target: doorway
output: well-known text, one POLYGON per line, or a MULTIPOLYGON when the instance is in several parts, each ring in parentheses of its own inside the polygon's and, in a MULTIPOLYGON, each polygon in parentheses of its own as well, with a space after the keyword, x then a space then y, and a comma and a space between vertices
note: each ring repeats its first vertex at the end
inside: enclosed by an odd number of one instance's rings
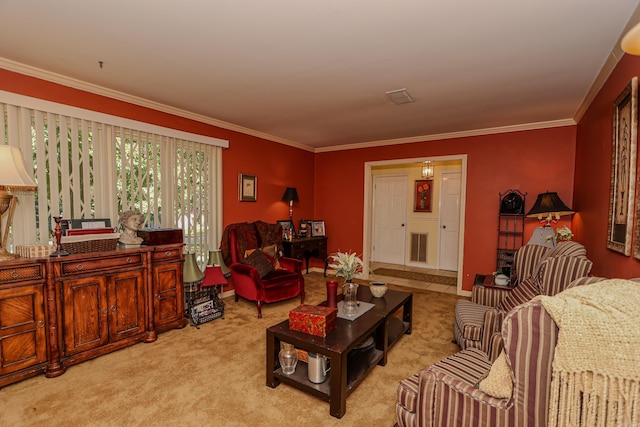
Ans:
MULTIPOLYGON (((364 197, 365 201, 363 217, 364 221, 363 238, 363 259, 369 261, 376 261, 373 257, 374 234, 373 229, 375 219, 374 192, 374 180, 378 180, 372 170, 387 169, 403 169, 407 170, 426 160, 456 165, 456 172, 458 172, 458 196, 457 239, 457 245, 448 245, 448 250, 456 255, 451 258, 451 263, 456 266, 451 268, 451 272, 457 271, 456 292, 460 295, 465 294, 462 290, 462 273, 464 246, 464 236, 465 201, 466 183, 467 155, 456 155, 452 156, 445 156, 425 158, 410 158, 381 161, 365 162, 364 189, 364 197)), ((436 253, 439 260, 439 245, 440 221, 437 214, 432 218, 426 218, 422 220, 425 226, 432 227, 431 235, 435 246, 429 248, 432 254, 436 253)), ((407 199, 406 206, 407 224, 412 220, 411 208, 407 199)), ((410 176, 406 185, 412 184, 413 180, 422 178, 410 176)), ((406 241, 405 243, 405 261, 399 265, 407 265, 406 258, 406 241)), ((441 268, 434 263, 430 267, 434 269, 441 268)), ((441 203, 439 198, 433 203, 441 203)), ((436 177, 438 180, 442 180, 442 176, 436 177)), ((408 238, 407 233, 405 228, 405 238, 408 238)))

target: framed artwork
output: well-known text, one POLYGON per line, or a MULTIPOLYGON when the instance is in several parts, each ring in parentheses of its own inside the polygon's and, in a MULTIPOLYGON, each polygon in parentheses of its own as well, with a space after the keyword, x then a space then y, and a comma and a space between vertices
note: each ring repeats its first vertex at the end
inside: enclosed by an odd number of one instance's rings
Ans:
POLYGON ((634 211, 636 173, 637 129, 637 77, 634 77, 614 101, 613 110, 612 166, 610 190, 610 200, 608 225, 607 248, 629 256, 631 251, 631 246, 634 211))
POLYGON ((415 180, 414 199, 414 212, 432 212, 433 186, 433 179, 427 180, 415 180))
POLYGON ((255 175, 251 175, 240 173, 239 176, 239 201, 244 201, 255 202, 257 199, 257 178, 255 175))
POLYGON ((295 236, 296 234, 294 223, 290 220, 278 220, 277 223, 282 226, 283 232, 283 238, 288 238, 288 236, 295 236))
POLYGON ((325 225, 324 220, 313 220, 312 223, 311 232, 311 236, 314 237, 325 236, 325 225))

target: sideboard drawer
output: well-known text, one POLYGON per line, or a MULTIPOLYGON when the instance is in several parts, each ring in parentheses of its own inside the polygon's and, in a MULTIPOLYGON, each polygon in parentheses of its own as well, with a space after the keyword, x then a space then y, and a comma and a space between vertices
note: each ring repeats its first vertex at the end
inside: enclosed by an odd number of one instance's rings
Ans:
POLYGON ((169 248, 165 249, 160 249, 153 252, 152 258, 154 262, 173 260, 181 260, 181 248, 169 248))
POLYGON ((134 254, 104 258, 92 258, 66 262, 61 262, 61 276, 87 273, 121 268, 126 267, 132 267, 139 266, 141 269, 144 265, 143 254, 139 253, 132 253, 134 254))
POLYGON ((40 280, 44 278, 44 269, 42 264, 34 264, 32 265, 28 265, 4 268, 0 268, 0 284, 10 283, 29 280, 40 280))

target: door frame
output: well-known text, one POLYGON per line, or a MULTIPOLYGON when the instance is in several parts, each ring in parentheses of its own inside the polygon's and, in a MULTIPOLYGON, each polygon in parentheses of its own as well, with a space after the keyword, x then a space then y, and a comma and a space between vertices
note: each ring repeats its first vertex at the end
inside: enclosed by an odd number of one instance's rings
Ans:
MULTIPOLYGON (((373 183, 372 168, 376 166, 398 165, 428 161, 461 161, 461 182, 460 225, 459 232, 457 290, 457 295, 470 295, 470 292, 462 290, 462 286, 464 257, 464 229, 466 213, 466 191, 467 169, 467 154, 462 154, 458 155, 436 156, 398 159, 364 162, 364 191, 363 234, 363 260, 367 263, 370 257, 370 253, 372 230, 373 183)), ((369 276, 368 269, 364 275, 367 280, 369 276)))

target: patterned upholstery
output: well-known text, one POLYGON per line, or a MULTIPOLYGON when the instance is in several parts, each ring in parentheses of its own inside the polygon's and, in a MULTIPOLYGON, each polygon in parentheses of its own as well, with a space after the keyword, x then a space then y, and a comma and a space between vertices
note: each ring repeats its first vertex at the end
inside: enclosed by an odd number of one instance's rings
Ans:
POLYGON ((592 264, 586 257, 586 251, 580 243, 571 241, 559 243, 554 249, 537 245, 526 245, 517 250, 514 259, 515 266, 520 284, 513 288, 473 286, 471 302, 463 300, 458 301, 455 311, 454 336, 461 349, 478 348, 493 357, 498 356, 491 349, 495 349, 497 344, 486 340, 491 338, 495 332, 499 332, 504 314, 518 305, 527 301, 539 294, 552 296, 563 290, 576 279, 588 275, 592 264), (522 274, 530 274, 524 278, 522 274))
POLYGON ((477 349, 463 350, 400 382, 397 392, 396 410, 398 426, 403 427, 457 426, 546 426, 551 379, 551 367, 558 331, 554 322, 539 302, 528 302, 517 307, 506 315, 503 323, 501 336, 507 361, 511 371, 514 388, 511 397, 504 399, 495 398, 478 389, 477 384, 491 368, 491 362, 485 353, 477 349))
POLYGON ((540 288, 540 284, 535 276, 524 280, 508 294, 506 298, 503 299, 497 307, 500 310, 505 311, 509 311, 519 305, 524 303, 541 294, 540 288))

